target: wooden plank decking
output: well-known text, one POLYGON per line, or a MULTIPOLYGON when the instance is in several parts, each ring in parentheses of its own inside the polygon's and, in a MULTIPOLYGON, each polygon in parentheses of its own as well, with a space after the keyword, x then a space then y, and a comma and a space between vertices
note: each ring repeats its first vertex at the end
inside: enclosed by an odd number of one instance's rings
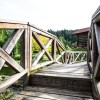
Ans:
POLYGON ((60 77, 58 76, 63 77, 70 77, 74 78, 72 77, 82 78, 80 79, 85 78, 90 79, 90 72, 87 66, 87 62, 80 62, 82 63, 70 64, 54 64, 47 67, 43 69, 43 70, 36 73, 34 74, 37 75, 42 75, 55 76, 60 77))
POLYGON ((91 88, 91 82, 90 73, 88 69, 86 61, 81 63, 73 64, 72 65, 68 64, 55 64, 51 65, 36 73, 31 75, 30 78, 30 85, 28 86, 22 91, 12 97, 11 100, 92 100, 92 96, 90 86, 91 88), (74 87, 72 86, 77 87, 73 90, 72 88, 74 87), (76 88, 81 88, 77 90, 76 88), (83 89, 83 88, 87 88, 88 89, 83 89), (70 83, 70 87, 69 85, 70 83))
POLYGON ((51 88, 47 87, 35 87, 29 86, 27 87, 22 91, 12 97, 10 100, 92 100, 92 98, 91 94, 87 92, 88 93, 84 93, 73 91, 71 91, 64 89, 51 88))

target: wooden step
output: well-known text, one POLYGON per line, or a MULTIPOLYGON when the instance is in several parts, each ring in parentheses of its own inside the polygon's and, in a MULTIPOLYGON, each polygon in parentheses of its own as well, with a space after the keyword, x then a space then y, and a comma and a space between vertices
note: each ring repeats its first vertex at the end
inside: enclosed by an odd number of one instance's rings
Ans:
POLYGON ((60 64, 62 65, 55 64, 46 68, 39 72, 34 74, 31 74, 29 80, 29 84, 35 86, 50 87, 60 88, 72 90, 79 91, 87 92, 91 92, 92 91, 91 87, 92 89, 90 74, 86 63, 84 61, 83 63, 73 64, 60 64))
POLYGON ((61 89, 46 87, 36 87, 28 86, 22 91, 21 91, 15 95, 11 98, 9 99, 12 100, 92 100, 92 94, 88 92, 87 93, 74 91, 69 90, 71 91, 65 89, 61 89))
POLYGON ((37 86, 51 87, 60 88, 64 88, 73 90, 86 91, 90 91, 91 93, 91 86, 92 88, 91 84, 91 80, 89 79, 75 78, 70 77, 72 78, 69 77, 60 77, 52 76, 42 75, 38 74, 40 75, 34 74, 33 73, 30 77, 30 82, 29 80, 30 84, 30 85, 37 86))

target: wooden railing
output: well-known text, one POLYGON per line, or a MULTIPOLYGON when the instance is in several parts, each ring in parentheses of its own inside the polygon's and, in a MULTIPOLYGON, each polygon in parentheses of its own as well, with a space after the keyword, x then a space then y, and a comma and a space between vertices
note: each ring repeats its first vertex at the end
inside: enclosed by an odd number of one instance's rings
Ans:
POLYGON ((71 64, 84 61, 87 61, 87 51, 67 51, 67 64, 71 64))
POLYGON ((92 17, 91 26, 90 31, 88 35, 88 65, 91 72, 92 78, 93 92, 93 93, 95 100, 100 100, 100 5, 99 7, 95 12, 92 17))
POLYGON ((2 48, 0 46, 0 68, 1 70, 5 63, 11 66, 8 67, 12 67, 15 71, 16 69, 16 74, 15 74, 11 76, 6 80, 0 83, 0 92, 2 92, 4 90, 16 81, 23 76, 24 78, 24 85, 25 87, 28 83, 28 78, 30 74, 31 71, 41 67, 46 66, 55 62, 60 63, 65 63, 66 61, 66 51, 65 49, 57 37, 31 24, 27 23, 12 21, 7 21, 1 20, 0 23, 0 29, 13 29, 14 31, 11 35, 9 39, 7 41, 2 48), (11 56, 10 54, 14 48, 16 44, 19 39, 21 40, 21 49, 20 53, 21 55, 21 59, 20 64, 15 60, 11 56), (36 42, 37 42, 41 49, 32 60, 32 38, 34 38, 36 42), (39 61, 42 57, 44 53, 45 53, 49 60, 41 63, 39 63, 39 61), (40 35, 44 37, 47 37, 48 39, 47 43, 45 44, 39 39, 38 35, 40 35), (51 51, 51 52, 48 51, 48 47, 51 45, 52 50, 51 51))

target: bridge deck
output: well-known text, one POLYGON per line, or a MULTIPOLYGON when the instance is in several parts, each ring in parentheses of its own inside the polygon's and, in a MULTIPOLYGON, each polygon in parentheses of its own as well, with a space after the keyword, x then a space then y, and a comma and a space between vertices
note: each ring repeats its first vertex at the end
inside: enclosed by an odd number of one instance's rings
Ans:
MULTIPOLYGON (((65 88, 58 88, 60 87, 54 88, 56 87, 41 86, 37 85, 38 83, 39 81, 39 84, 43 84, 43 82, 48 81, 54 84, 55 83, 57 85, 58 83, 57 82, 53 82, 53 81, 52 77, 56 77, 56 78, 58 77, 59 79, 59 77, 65 80, 71 79, 72 82, 73 80, 74 79, 75 79, 79 81, 80 80, 84 80, 82 82, 83 84, 86 82, 83 82, 85 80, 90 80, 90 74, 88 69, 87 64, 86 62, 82 62, 82 63, 75 64, 69 65, 71 64, 65 65, 67 64, 55 64, 51 65, 36 73, 31 75, 30 82, 31 83, 36 81, 38 80, 38 82, 36 82, 36 84, 33 83, 33 87, 32 85, 28 86, 23 90, 18 93, 11 98, 11 100, 90 100, 90 99, 92 100, 92 95, 90 91, 81 91, 73 90, 75 91, 65 88), (39 77, 37 78, 36 78, 37 76, 42 76, 41 80, 39 77), (46 76, 47 78, 48 79, 44 80, 43 76, 44 78, 46 76), (52 82, 50 81, 50 79, 51 77, 52 82), (31 78, 35 77, 34 79, 31 78)), ((75 85, 79 85, 80 84, 76 83, 73 82, 75 85)), ((62 80, 60 79, 60 81, 64 81, 62 80)), ((44 85, 48 84, 48 82, 47 83, 44 85)), ((67 83, 64 84, 68 85, 67 83)), ((78 88, 78 86, 75 87, 78 88)))
POLYGON ((74 77, 78 78, 83 79, 81 78, 85 79, 84 78, 90 79, 90 74, 89 70, 87 66, 87 63, 85 62, 80 62, 82 63, 70 64, 54 64, 47 67, 43 69, 43 70, 36 73, 34 74, 39 75, 53 76, 64 77, 71 77, 74 78, 72 77, 76 78, 74 77))

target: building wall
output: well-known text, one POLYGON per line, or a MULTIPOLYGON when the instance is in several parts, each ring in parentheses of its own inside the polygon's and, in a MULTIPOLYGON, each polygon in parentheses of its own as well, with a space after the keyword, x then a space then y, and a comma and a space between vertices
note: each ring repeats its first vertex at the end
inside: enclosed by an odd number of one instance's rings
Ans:
POLYGON ((84 33, 80 34, 77 34, 77 38, 78 36, 77 41, 77 46, 80 47, 87 47, 87 45, 88 33, 84 33))

